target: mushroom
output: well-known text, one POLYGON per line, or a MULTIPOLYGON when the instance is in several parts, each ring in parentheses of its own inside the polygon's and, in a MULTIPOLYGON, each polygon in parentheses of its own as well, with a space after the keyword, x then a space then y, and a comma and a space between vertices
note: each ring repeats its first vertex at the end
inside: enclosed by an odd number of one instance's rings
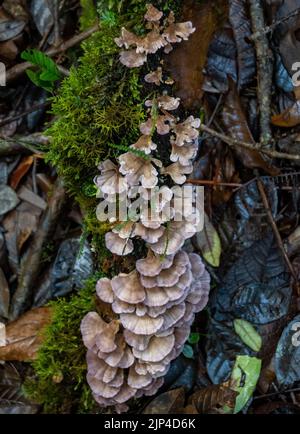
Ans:
POLYGON ((125 178, 122 177, 119 172, 119 168, 110 160, 106 160, 99 165, 98 168, 100 170, 101 174, 96 177, 94 181, 98 188, 100 188, 103 193, 110 195, 121 194, 127 190, 127 184, 125 178))
POLYGON ((147 4, 146 7, 147 7, 147 11, 144 17, 146 21, 153 22, 159 22, 163 15, 163 12, 160 11, 151 4, 147 4))
POLYGON ((173 262, 173 256, 167 256, 163 258, 163 259, 157 256, 156 256, 149 248, 147 257, 145 259, 141 259, 136 262, 136 266, 137 270, 141 275, 149 277, 153 277, 158 275, 161 271, 162 270, 171 266, 173 262))
POLYGON ((166 95, 160 95, 162 96, 158 96, 156 100, 147 100, 145 103, 146 107, 152 107, 152 106, 157 104, 159 108, 169 111, 176 110, 179 106, 180 102, 180 98, 177 98, 166 95))
POLYGON ((166 39, 168 43, 178 43, 182 41, 183 40, 188 40, 189 36, 193 33, 195 32, 196 28, 194 28, 192 22, 175 23, 175 17, 173 12, 171 11, 167 20, 168 24, 168 26, 164 31, 164 36, 166 39))
POLYGON ((177 144, 173 143, 172 144, 172 152, 170 156, 170 160, 173 162, 177 162, 178 161, 180 165, 184 166, 188 166, 190 165, 192 160, 196 157, 198 149, 198 144, 194 143, 192 144, 188 144, 181 146, 177 146, 177 144))
POLYGON ((130 254, 133 250, 134 247, 132 241, 128 239, 122 239, 119 235, 119 234, 113 232, 109 232, 105 234, 105 242, 107 249, 111 251, 113 253, 119 256, 124 256, 130 254))
POLYGON ((164 337, 159 337, 153 336, 150 341, 146 349, 142 351, 136 350, 138 349, 133 349, 133 353, 136 358, 142 361, 152 363, 160 362, 165 359, 168 354, 172 351, 175 341, 174 334, 164 337))
POLYGON ((175 139, 171 139, 171 143, 173 143, 180 147, 188 143, 194 142, 199 136, 199 129, 201 121, 197 117, 196 120, 193 116, 189 116, 184 122, 177 124, 173 126, 172 131, 175 135, 175 139))
POLYGON ((133 313, 120 314, 120 319, 123 327, 136 334, 143 335, 152 335, 156 333, 160 329, 164 322, 164 318, 160 317, 156 318, 153 318, 146 314, 144 317, 138 317, 133 313))
POLYGON ((134 271, 129 274, 120 274, 112 279, 111 283, 112 287, 114 293, 120 300, 130 304, 135 304, 144 301, 146 295, 144 287, 142 286, 137 273, 135 269, 134 271))
POLYGON ((191 164, 184 166, 178 162, 172 164, 167 167, 161 169, 161 173, 165 175, 169 175, 173 180, 175 183, 180 185, 185 183, 186 179, 186 174, 191 174, 193 171, 193 165, 191 164))
POLYGON ((149 154, 154 150, 158 147, 157 146, 152 140, 151 135, 142 135, 138 140, 137 142, 132 145, 131 144, 131 148, 137 149, 140 151, 145 152, 145 154, 149 154))
POLYGON ((121 63, 125 66, 129 68, 133 68, 142 66, 147 60, 147 55, 144 53, 137 53, 136 50, 130 50, 126 51, 121 51, 120 56, 119 58, 121 63))
POLYGON ((149 73, 144 78, 147 83, 153 83, 158 86, 162 83, 162 68, 160 67, 159 66, 156 70, 149 73))
POLYGON ((156 166, 161 167, 161 163, 158 159, 150 158, 146 159, 140 156, 136 155, 131 152, 123 154, 119 157, 120 165, 120 171, 125 177, 129 185, 132 186, 138 185, 141 183, 144 188, 152 188, 156 186, 158 182, 158 178, 157 177, 158 173, 153 164, 153 162, 156 166))
POLYGON ((110 279, 106 278, 102 278, 97 282, 96 287, 97 296, 100 298, 99 299, 106 303, 113 303, 114 299, 114 294, 112 290, 111 283, 110 279))

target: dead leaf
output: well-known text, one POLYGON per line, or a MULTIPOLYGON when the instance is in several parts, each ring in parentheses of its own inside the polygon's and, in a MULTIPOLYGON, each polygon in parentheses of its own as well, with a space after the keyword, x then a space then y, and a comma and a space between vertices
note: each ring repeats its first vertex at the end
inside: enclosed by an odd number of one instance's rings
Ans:
POLYGON ((210 221, 210 219, 205 212, 204 219, 204 226, 203 230, 198 233, 195 237, 195 244, 197 248, 201 253, 203 257, 208 263, 214 267, 218 267, 220 263, 221 249, 221 242, 218 233, 210 221))
POLYGON ((209 386, 196 392, 190 397, 188 401, 188 405, 185 409, 186 414, 192 414, 227 413, 234 409, 237 392, 233 391, 229 386, 229 382, 227 382, 222 384, 209 386))
POLYGON ((170 390, 156 397, 146 408, 143 412, 143 414, 169 414, 178 412, 182 412, 181 411, 184 405, 185 397, 184 387, 181 387, 176 389, 170 390))
MULTIPOLYGON (((248 126, 247 120, 242 108, 239 96, 234 82, 229 76, 229 91, 226 98, 222 114, 222 120, 227 130, 234 139, 255 145, 255 142, 248 126)), ((268 164, 263 158, 259 152, 255 150, 251 150, 235 146, 234 150, 236 155, 247 168, 259 168, 273 176, 277 175, 281 172, 277 168, 268 164)))
POLYGON ((293 105, 285 110, 281 113, 277 115, 272 116, 272 124, 276 126, 288 128, 294 127, 300 124, 300 100, 297 100, 293 105))
POLYGON ((229 5, 229 20, 232 27, 236 44, 237 50, 238 74, 238 90, 250 84, 255 77, 256 69, 256 58, 254 45, 248 40, 252 33, 250 21, 247 15, 247 9, 248 5, 246 0, 230 0, 229 5))
POLYGON ((219 16, 217 9, 218 5, 222 6, 224 2, 220 1, 213 5, 212 2, 206 3, 199 3, 194 0, 189 0, 184 2, 183 10, 181 15, 183 21, 191 21, 196 30, 189 38, 189 40, 183 42, 170 53, 165 60, 165 65, 172 77, 175 81, 177 89, 176 95, 180 97, 185 108, 189 109, 198 108, 203 94, 202 88, 203 80, 203 71, 206 61, 208 48, 213 35, 217 27, 219 16))
POLYGON ((23 185, 18 191, 17 193, 18 193, 19 198, 40 209, 44 211, 46 210, 48 205, 47 204, 44 199, 43 199, 39 196, 23 185))
POLYGON ((0 360, 9 361, 30 361, 35 359, 38 351, 44 339, 43 331, 47 325, 51 322, 52 314, 52 309, 48 307, 42 307, 33 309, 27 312, 18 319, 12 322, 6 326, 6 344, 4 347, 0 347, 0 360))
POLYGON ((28 156, 23 158, 18 166, 11 175, 10 184, 11 187, 16 190, 19 184, 22 179, 28 172, 33 164, 34 158, 31 154, 30 156, 28 156))
POLYGON ((9 265, 14 273, 18 273, 19 263, 19 255, 24 244, 28 239, 38 228, 39 218, 41 214, 41 209, 29 204, 30 203, 23 202, 13 211, 6 215, 2 223, 5 230, 5 238, 8 255, 9 265))

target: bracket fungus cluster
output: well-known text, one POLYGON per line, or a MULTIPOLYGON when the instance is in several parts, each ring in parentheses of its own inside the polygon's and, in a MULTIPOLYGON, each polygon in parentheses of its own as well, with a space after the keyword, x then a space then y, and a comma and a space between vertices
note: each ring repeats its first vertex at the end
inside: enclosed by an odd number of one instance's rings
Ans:
MULTIPOLYGON (((206 306, 210 287, 210 278, 201 259, 197 254, 184 252, 184 243, 196 233, 201 216, 192 189, 189 201, 179 208, 180 192, 175 189, 185 183, 186 177, 193 169, 193 160, 197 154, 200 120, 190 116, 184 120, 173 114, 180 106, 180 100, 167 94, 154 93, 154 97, 144 103, 148 109, 148 118, 140 127, 141 137, 123 154, 114 162, 107 160, 99 165, 100 174, 95 180, 100 196, 109 203, 114 203, 123 195, 130 200, 140 197, 148 199, 155 188, 159 188, 159 194, 154 202, 150 200, 151 208, 139 208, 139 219, 132 219, 130 204, 126 221, 111 221, 113 228, 105 237, 106 247, 115 254, 122 256, 134 252, 133 238, 137 237, 145 242, 148 249, 147 257, 136 261, 136 268, 129 274, 122 273, 110 279, 102 277, 97 284, 97 295, 101 302, 108 303, 117 319, 107 323, 95 312, 90 312, 82 321, 81 329, 84 343, 87 348, 88 381, 96 401, 103 406, 115 406, 118 411, 124 411, 129 398, 155 394, 162 384, 171 362, 181 353, 195 315, 206 306), (159 147, 161 136, 169 137, 169 163, 165 167, 160 158, 159 147)), ((150 32, 144 37, 139 37, 122 28, 122 36, 116 40, 117 45, 126 49, 121 55, 121 62, 130 67, 143 65, 149 54, 153 54, 162 48, 169 53, 172 43, 183 41, 195 30, 191 22, 175 24, 173 12, 160 26, 163 14, 151 5, 147 5, 146 22, 150 32)), ((170 84, 170 77, 165 82, 163 70, 160 65, 156 70, 148 73, 144 80, 157 86, 165 83, 170 84)), ((96 213, 100 221, 102 215, 99 206, 96 213)))
POLYGON ((124 403, 133 396, 137 397, 154 394, 162 384, 162 378, 168 371, 170 364, 181 352, 184 344, 188 337, 195 314, 204 308, 208 300, 210 285, 209 276, 198 254, 188 254, 181 250, 174 255, 166 256, 163 260, 149 251, 147 258, 136 261, 136 269, 129 274, 120 274, 112 279, 102 278, 97 285, 97 295, 102 302, 110 303, 114 313, 119 316, 119 320, 114 320, 106 324, 95 311, 90 313, 82 320, 81 329, 84 343, 88 349, 87 356, 88 373, 87 378, 95 399, 100 405, 107 406, 114 405, 119 412, 125 409, 124 403))

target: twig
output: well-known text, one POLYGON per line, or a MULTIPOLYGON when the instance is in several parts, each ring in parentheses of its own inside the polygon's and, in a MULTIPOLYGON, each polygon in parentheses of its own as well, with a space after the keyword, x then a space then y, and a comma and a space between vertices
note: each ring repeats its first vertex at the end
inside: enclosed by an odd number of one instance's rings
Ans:
POLYGON ((29 136, 23 137, 6 138, 4 139, 0 138, 0 157, 22 153, 32 153, 41 154, 39 147, 44 146, 48 143, 48 139, 46 137, 39 134, 34 134, 29 136))
MULTIPOLYGON (((44 53, 51 57, 52 57, 66 51, 76 45, 80 43, 89 37, 94 33, 99 30, 99 25, 98 23, 91 28, 77 35, 62 43, 59 47, 51 48, 44 53)), ((23 62, 11 68, 7 71, 6 79, 8 83, 9 82, 17 78, 25 72, 28 68, 33 65, 29 62, 23 62)))
POLYGON ((217 181, 211 180, 201 180, 189 179, 185 182, 188 183, 198 185, 206 185, 213 186, 224 187, 239 188, 244 186, 243 184, 233 183, 215 182, 217 181))
POLYGON ((18 115, 17 115, 10 117, 7 118, 2 121, 0 121, 0 127, 2 127, 12 122, 20 119, 31 113, 43 108, 44 108, 49 105, 50 105, 50 102, 44 102, 46 103, 39 104, 34 106, 18 115))
POLYGON ((257 68, 258 90, 257 89, 260 112, 260 140, 262 149, 270 149, 272 145, 271 118, 271 95, 272 85, 273 63, 272 51, 270 50, 268 40, 266 36, 263 32, 265 27, 263 7, 262 8, 261 0, 250 0, 250 10, 253 32, 261 35, 255 39, 255 43, 257 58, 257 68))
POLYGON ((30 305, 34 290, 34 285, 40 269, 41 262, 42 248, 54 231, 62 211, 65 204, 66 196, 65 190, 62 181, 58 178, 53 193, 49 201, 48 207, 43 216, 38 229, 34 236, 30 246, 22 263, 18 282, 18 286, 12 298, 10 309, 9 318, 11 320, 18 318, 30 305))
POLYGON ((268 26, 267 26, 260 32, 253 33, 249 38, 250 39, 254 41, 258 38, 263 34, 266 35, 269 33, 273 32, 277 26, 300 14, 300 8, 298 8, 296 9, 285 17, 273 23, 272 25, 268 26))
POLYGON ((300 392, 300 388, 299 387, 297 388, 284 390, 280 390, 275 392, 254 397, 253 400, 257 400, 265 398, 273 397, 282 394, 287 394, 293 392, 300 392))
POLYGON ((232 147, 240 146, 247 149, 259 151, 268 156, 274 158, 278 158, 290 160, 300 161, 300 155, 296 155, 284 153, 273 150, 263 149, 264 148, 259 149, 259 144, 254 145, 249 143, 237 140, 233 138, 229 137, 210 128, 203 124, 198 128, 202 131, 206 132, 211 135, 218 138, 232 147))
POLYGON ((265 209, 273 231, 278 245, 280 249, 283 256, 285 262, 289 269, 291 274, 296 282, 297 282, 297 275, 290 261, 286 251, 278 229, 273 217, 272 213, 266 193, 262 182, 258 175, 257 177, 257 184, 262 200, 265 209))

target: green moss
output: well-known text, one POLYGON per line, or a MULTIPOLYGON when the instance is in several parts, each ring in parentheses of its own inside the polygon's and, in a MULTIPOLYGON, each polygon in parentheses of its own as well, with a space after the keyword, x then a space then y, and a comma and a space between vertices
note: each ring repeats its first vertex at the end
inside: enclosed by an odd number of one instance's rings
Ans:
MULTIPOLYGON (((70 75, 62 84, 57 95, 53 99, 52 112, 56 119, 46 132, 51 138, 51 143, 47 153, 47 160, 56 167, 59 175, 63 177, 70 194, 79 202, 84 214, 84 229, 83 239, 91 233, 99 269, 110 254, 105 248, 103 235, 109 230, 109 225, 101 223, 96 219, 96 209, 97 201, 93 180, 98 171, 97 165, 105 159, 117 155, 138 139, 140 123, 145 119, 144 101, 147 96, 144 91, 141 70, 124 68, 118 60, 119 49, 114 41, 123 26, 139 33, 143 32, 144 26, 143 18, 146 2, 139 0, 99 0, 96 11, 100 17, 101 29, 82 44, 83 54, 78 66, 71 68, 70 75)), ((51 303, 54 309, 53 323, 46 329, 46 338, 33 365, 35 377, 27 381, 25 387, 26 392, 30 397, 43 405, 43 410, 50 413, 83 412, 96 412, 100 410, 95 404, 85 378, 86 374, 85 349, 82 342, 80 331, 80 323, 84 315, 95 308, 94 293, 97 276, 88 281, 85 288, 78 294, 66 299, 62 299, 51 303)), ((82 0, 83 16, 81 20, 82 29, 94 24, 95 10, 89 11, 92 0, 82 0)), ((157 0, 152 3, 166 11, 173 10, 178 13, 181 0, 157 0)))
POLYGON ((47 413, 60 413, 71 412, 82 413, 94 411, 95 404, 86 381, 86 364, 85 360, 86 350, 82 343, 80 324, 84 315, 95 309, 95 284, 100 275, 91 278, 87 281, 85 287, 77 294, 72 296, 68 299, 61 299, 48 303, 55 309, 52 322, 45 331, 45 341, 39 351, 37 359, 33 363, 35 377, 27 380, 24 387, 25 392, 30 398, 43 405, 43 411, 47 413))
MULTIPOLYGON (((47 154, 47 160, 56 167, 59 175, 63 177, 70 193, 75 196, 82 208, 89 216, 95 212, 97 200, 93 193, 93 179, 98 172, 97 165, 104 159, 118 155, 121 151, 136 141, 139 135, 139 125, 145 118, 144 101, 147 96, 143 92, 143 81, 140 76, 140 68, 129 69, 120 64, 118 57, 119 49, 113 39, 120 35, 121 26, 125 26, 137 32, 141 31, 144 27, 143 16, 145 12, 146 2, 139 0, 126 0, 120 1, 108 0, 100 0, 97 8, 100 21, 101 29, 82 44, 83 54, 78 67, 71 68, 70 75, 61 85, 57 96, 53 98, 52 111, 56 119, 46 132, 51 138, 51 144, 47 154)), ((83 14, 80 26, 85 27, 92 23, 95 18, 95 10, 89 7, 91 0, 82 0, 83 14)), ((153 3, 165 10, 176 9, 181 2, 177 0, 170 0, 166 2, 160 0, 153 3)), ((97 234, 102 231, 101 224, 94 220, 95 225, 86 224, 93 234, 97 234)))

